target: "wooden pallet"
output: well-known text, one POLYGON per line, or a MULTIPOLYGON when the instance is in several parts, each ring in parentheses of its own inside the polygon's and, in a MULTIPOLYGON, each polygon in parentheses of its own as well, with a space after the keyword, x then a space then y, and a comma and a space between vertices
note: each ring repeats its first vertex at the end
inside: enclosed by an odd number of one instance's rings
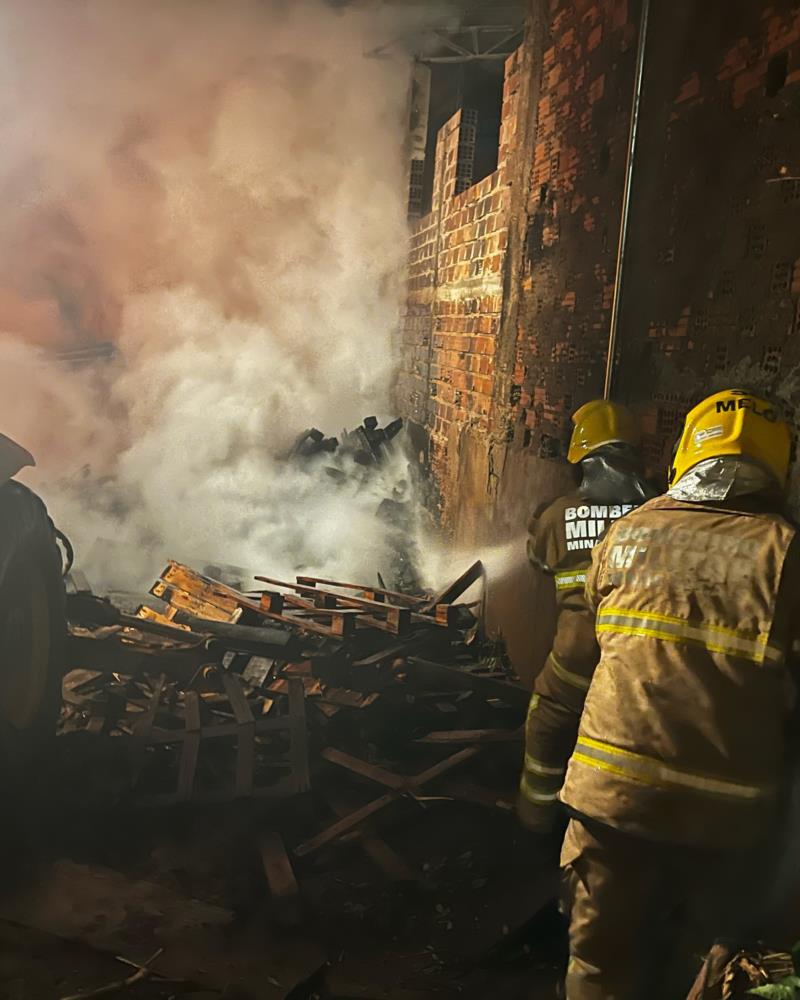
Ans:
MULTIPOLYGON (((367 587, 361 594, 349 593, 341 594, 317 583, 316 578, 298 577, 298 582, 294 583, 257 575, 256 580, 295 593, 291 595, 277 591, 267 591, 262 596, 268 607, 277 599, 296 607, 332 611, 357 611, 361 613, 355 618, 354 626, 364 626, 381 630, 402 638, 410 633, 412 622, 448 628, 454 625, 459 612, 457 606, 450 604, 437 604, 427 611, 418 600, 412 607, 407 601, 402 603, 388 596, 393 592, 367 587)), ((345 589, 356 590, 355 584, 338 585, 345 589)))
POLYGON ((147 749, 162 746, 180 748, 176 787, 171 791, 154 795, 143 792, 135 797, 140 804, 165 805, 190 802, 203 803, 231 801, 238 798, 281 799, 307 791, 310 787, 308 766, 304 685, 302 678, 288 678, 288 711, 286 715, 255 718, 238 676, 221 670, 221 680, 226 703, 234 720, 201 724, 201 694, 192 690, 184 692, 184 729, 160 728, 157 724, 164 686, 162 677, 153 692, 149 706, 135 726, 132 749, 135 781, 141 786, 147 749), (213 745, 222 740, 235 743, 236 752, 233 781, 227 788, 204 789, 198 785, 198 767, 202 753, 214 752, 213 745), (256 779, 256 737, 287 732, 290 744, 289 755, 259 762, 260 767, 289 772, 274 783, 259 785, 256 779))
POLYGON ((385 601, 340 594, 318 587, 282 581, 258 575, 257 580, 296 593, 291 594, 269 591, 262 595, 262 607, 265 601, 269 604, 277 597, 294 607, 301 607, 308 611, 320 613, 325 612, 350 615, 353 622, 353 629, 358 624, 388 632, 394 635, 406 635, 411 624, 411 611, 408 607, 391 604, 385 601))

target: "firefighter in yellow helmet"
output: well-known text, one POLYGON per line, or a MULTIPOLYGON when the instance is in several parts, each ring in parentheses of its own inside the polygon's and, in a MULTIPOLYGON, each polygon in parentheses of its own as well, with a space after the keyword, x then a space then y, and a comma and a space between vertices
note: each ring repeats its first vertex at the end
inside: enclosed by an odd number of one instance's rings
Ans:
POLYGON ((573 429, 566 459, 580 470, 581 482, 575 491, 541 507, 534 515, 529 525, 528 556, 534 567, 554 582, 557 620, 551 650, 536 681, 528 715, 525 758, 518 801, 519 816, 529 829, 554 840, 558 835, 558 819, 563 813, 556 800, 577 733, 577 721, 598 655, 593 625, 584 600, 584 586, 592 549, 608 526, 655 494, 641 474, 638 450, 641 435, 635 418, 625 407, 602 399, 586 403, 572 417, 573 429))
POLYGON ((761 842, 775 825, 784 778, 791 682, 789 659, 800 632, 800 547, 794 527, 782 513, 790 456, 790 429, 769 401, 742 390, 726 390, 704 400, 689 413, 670 468, 668 492, 612 524, 592 555, 585 591, 601 652, 583 706, 577 739, 560 797, 571 817, 560 856, 571 892, 570 957, 566 980, 566 1000, 633 1000, 684 997, 698 966, 696 959, 717 935, 739 937, 747 930, 742 918, 759 919, 758 905, 744 892, 748 873, 757 873, 761 842))

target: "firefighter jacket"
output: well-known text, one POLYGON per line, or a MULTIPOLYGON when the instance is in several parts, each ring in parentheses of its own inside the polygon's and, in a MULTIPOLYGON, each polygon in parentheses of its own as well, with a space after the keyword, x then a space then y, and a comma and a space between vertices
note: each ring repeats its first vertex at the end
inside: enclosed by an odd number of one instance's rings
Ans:
POLYGON ((558 499, 536 511, 529 525, 528 556, 534 567, 552 576, 555 585, 557 620, 553 644, 544 666, 536 680, 526 723, 526 752, 520 788, 520 805, 526 824, 544 832, 553 825, 557 812, 557 799, 574 745, 583 703, 599 653, 594 633, 593 617, 587 608, 584 593, 592 549, 609 524, 631 511, 635 505, 630 503, 597 503, 576 492, 558 499))
POLYGON ((650 501, 614 525, 594 551, 586 585, 586 600, 594 612, 600 656, 585 702, 578 736, 560 797, 570 810, 640 836, 700 846, 739 846, 753 842, 772 820, 783 769, 790 687, 788 660, 800 626, 800 551, 793 526, 779 514, 767 511, 756 496, 719 504, 687 502, 664 496, 650 501))

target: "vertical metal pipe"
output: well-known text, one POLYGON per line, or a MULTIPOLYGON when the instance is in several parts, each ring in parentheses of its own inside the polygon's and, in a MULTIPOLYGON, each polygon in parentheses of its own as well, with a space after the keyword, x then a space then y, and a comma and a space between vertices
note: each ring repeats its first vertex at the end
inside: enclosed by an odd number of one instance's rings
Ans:
POLYGON ((635 159, 643 76, 645 53, 650 7, 650 0, 642 0, 642 7, 638 41, 635 75, 626 164, 616 265, 615 282, 611 313, 604 385, 604 398, 609 400, 612 389, 618 333, 620 305, 624 262, 630 210, 632 178, 635 159))

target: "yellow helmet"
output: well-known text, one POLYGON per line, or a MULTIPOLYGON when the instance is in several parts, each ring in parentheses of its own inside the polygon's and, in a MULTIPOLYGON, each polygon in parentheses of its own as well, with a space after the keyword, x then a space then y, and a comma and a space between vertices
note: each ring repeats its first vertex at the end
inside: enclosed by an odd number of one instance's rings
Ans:
POLYGON ((589 402, 580 407, 572 416, 574 427, 571 437, 567 457, 570 463, 576 464, 603 446, 614 443, 624 443, 636 448, 639 444, 641 435, 637 422, 631 412, 625 407, 607 400, 598 399, 589 402))
POLYGON ((691 410, 686 417, 684 428, 676 448, 669 474, 671 486, 694 466, 710 457, 737 456, 753 461, 770 473, 782 487, 786 484, 791 452, 791 433, 788 425, 769 401, 740 389, 729 389, 709 396, 691 410))

